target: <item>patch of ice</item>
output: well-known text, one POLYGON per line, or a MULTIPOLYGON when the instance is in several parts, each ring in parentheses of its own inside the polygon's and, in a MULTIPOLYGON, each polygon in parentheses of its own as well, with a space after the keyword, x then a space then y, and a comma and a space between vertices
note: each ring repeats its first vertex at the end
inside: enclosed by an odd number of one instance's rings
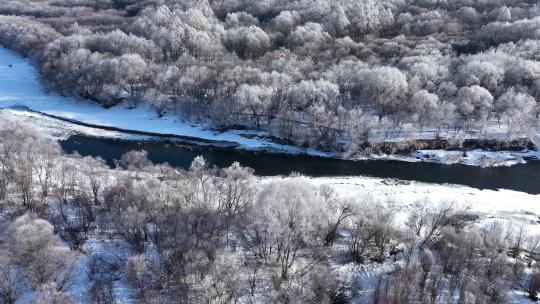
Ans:
POLYGON ((502 166, 508 166, 526 163, 526 158, 535 159, 540 159, 540 151, 533 151, 529 150, 519 151, 486 151, 476 149, 478 150, 464 151, 429 150, 419 150, 414 153, 415 157, 423 161, 445 164, 457 164, 457 163, 466 165, 487 167, 502 166))

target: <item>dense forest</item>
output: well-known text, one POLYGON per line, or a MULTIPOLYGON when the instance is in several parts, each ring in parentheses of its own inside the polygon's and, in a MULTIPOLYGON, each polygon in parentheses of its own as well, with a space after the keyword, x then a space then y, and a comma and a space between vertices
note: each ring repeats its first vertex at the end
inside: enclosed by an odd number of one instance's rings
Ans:
MULTIPOLYGON (((401 197, 362 195, 343 195, 335 185, 317 184, 297 173, 287 177, 257 177, 252 169, 235 163, 225 168, 212 167, 203 157, 196 157, 187 170, 150 162, 146 150, 126 152, 111 168, 102 158, 64 153, 59 144, 34 128, 0 114, 0 304, 149 303, 360 303, 393 304, 440 303, 477 304, 540 301, 540 240, 538 214, 517 220, 509 216, 497 219, 461 206, 460 202, 435 200, 429 190, 424 198, 409 205, 401 197)), ((157 117, 172 116, 217 129, 250 129, 260 135, 301 146, 356 154, 373 152, 376 144, 417 140, 451 143, 470 139, 503 142, 523 142, 540 128, 540 6, 536 0, 0 0, 0 44, 33 60, 46 87, 53 92, 98 103, 105 107, 148 107, 157 117)))
POLYGON ((36 61, 45 84, 54 91, 95 101, 108 108, 121 103, 129 107, 148 105, 160 116, 167 114, 178 115, 187 121, 205 123, 216 129, 243 128, 262 130, 272 137, 299 145, 353 153, 362 152, 374 142, 416 139, 494 138, 505 140, 528 137, 538 125, 540 110, 540 5, 534 0, 227 0, 39 0, 4 0, 0 5, 0 43, 36 61))
POLYGON ((28 126, 4 117, 0 122, 0 303, 68 304, 73 303, 370 303, 388 304, 423 303, 509 303, 516 291, 536 301, 540 289, 540 237, 520 225, 494 221, 479 225, 479 216, 455 204, 430 202, 429 197, 403 209, 400 201, 380 201, 368 195, 343 199, 330 185, 315 186, 303 177, 269 178, 254 177, 253 170, 235 163, 224 169, 212 168, 201 156, 195 159, 188 170, 175 169, 166 164, 151 164, 145 151, 132 151, 122 156, 113 170, 102 159, 63 154, 56 142, 44 137, 28 126), (372 269, 370 286, 364 286, 353 267, 362 266, 372 269))

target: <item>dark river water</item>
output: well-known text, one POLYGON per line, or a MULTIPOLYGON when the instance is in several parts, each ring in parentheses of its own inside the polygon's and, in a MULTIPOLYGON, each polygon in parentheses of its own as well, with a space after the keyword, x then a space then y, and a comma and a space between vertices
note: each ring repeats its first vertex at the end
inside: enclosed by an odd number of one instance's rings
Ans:
POLYGON ((419 162, 415 163, 383 160, 351 161, 308 156, 304 155, 291 155, 245 151, 230 149, 181 145, 173 142, 162 142, 132 141, 87 137, 76 135, 60 142, 61 146, 66 152, 71 153, 76 151, 82 155, 102 156, 112 167, 115 159, 120 159, 122 154, 131 150, 147 150, 149 159, 156 163, 162 163, 166 162, 173 166, 187 168, 195 156, 201 155, 210 163, 218 167, 225 167, 236 161, 255 170, 256 174, 265 176, 278 175, 286 175, 295 172, 310 176, 345 176, 362 175, 385 178, 394 178, 434 183, 447 183, 460 184, 483 189, 493 189, 506 188, 540 195, 540 161, 530 161, 526 164, 509 167, 484 168, 461 165, 444 165, 419 162))

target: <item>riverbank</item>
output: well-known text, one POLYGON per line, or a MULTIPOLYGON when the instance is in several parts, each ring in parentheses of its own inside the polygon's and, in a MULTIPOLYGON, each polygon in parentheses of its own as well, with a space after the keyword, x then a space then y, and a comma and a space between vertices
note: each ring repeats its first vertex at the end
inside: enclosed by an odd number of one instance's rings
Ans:
POLYGON ((168 163, 174 167, 188 169, 193 159, 198 156, 203 156, 211 165, 220 168, 229 167, 234 161, 254 169, 256 176, 284 176, 299 174, 312 177, 348 176, 350 178, 361 176, 386 179, 398 179, 404 181, 415 181, 433 184, 458 184, 480 189, 510 189, 540 195, 540 161, 532 161, 526 164, 520 164, 513 166, 503 166, 484 168, 476 166, 454 165, 443 165, 435 163, 417 161, 413 162, 390 160, 357 160, 353 161, 326 157, 316 157, 304 154, 295 154, 260 152, 231 148, 217 148, 210 146, 190 145, 167 140, 138 140, 103 138, 93 137, 76 134, 59 141, 62 148, 66 153, 78 153, 84 156, 100 156, 112 167, 116 166, 114 161, 120 159, 122 155, 132 150, 144 150, 148 152, 148 158, 155 163, 168 163))
POLYGON ((21 106, 16 106, 8 108, 0 109, 0 116, 13 117, 32 125, 48 136, 57 140, 65 140, 71 136, 76 135, 98 138, 148 142, 157 141, 171 141, 177 144, 192 146, 211 147, 226 149, 238 149, 255 152, 276 153, 298 155, 302 154, 319 157, 361 161, 368 160, 386 160, 410 162, 424 162, 448 165, 458 164, 472 166, 488 167, 509 166, 520 164, 524 164, 529 160, 540 159, 540 152, 531 150, 515 151, 487 151, 479 149, 470 150, 465 152, 461 150, 417 150, 407 154, 373 154, 366 156, 355 156, 351 157, 340 153, 332 153, 267 142, 252 136, 244 140, 244 133, 237 133, 239 139, 218 140, 219 136, 208 136, 200 137, 158 133, 136 129, 134 130, 108 126, 100 126, 95 124, 76 121, 70 118, 63 118, 56 115, 37 112, 21 106))
POLYGON ((326 152, 315 149, 298 147, 269 140, 266 133, 246 130, 229 130, 222 132, 210 130, 209 126, 185 123, 172 114, 158 117, 152 109, 146 107, 128 108, 121 105, 107 109, 91 102, 58 95, 46 92, 40 82, 34 66, 27 60, 4 48, 0 48, 0 108, 5 115, 11 115, 29 122, 53 137, 62 138, 74 134, 82 134, 95 137, 151 140, 156 138, 180 140, 192 144, 209 145, 217 147, 225 147, 256 151, 261 151, 291 154, 306 154, 314 156, 361 160, 372 159, 378 160, 383 159, 413 162, 422 161, 446 164, 460 164, 486 167, 497 166, 507 166, 524 163, 529 159, 540 159, 540 152, 531 150, 513 151, 489 151, 475 150, 466 154, 461 151, 427 150, 411 151, 407 153, 399 150, 397 154, 385 153, 392 150, 383 150, 358 156, 352 156, 342 152, 326 152))
MULTIPOLYGON (((392 247, 399 250, 408 244, 407 224, 413 214, 423 206, 435 212, 441 208, 451 206, 456 219, 470 231, 481 232, 492 228, 494 223, 503 228, 510 241, 519 230, 523 241, 524 252, 536 252, 537 237, 540 232, 540 194, 534 194, 502 189, 492 190, 483 190, 466 186, 409 181, 400 179, 360 176, 345 176, 327 177, 330 173, 344 170, 332 171, 323 166, 314 165, 300 158, 296 163, 311 168, 317 168, 326 173, 325 177, 310 177, 297 174, 290 176, 266 176, 244 177, 246 181, 253 181, 253 191, 259 191, 271 182, 292 183, 295 178, 311 185, 307 190, 322 194, 335 193, 335 202, 349 203, 354 210, 386 210, 391 216, 387 218, 388 227, 395 237, 392 242, 392 247), (316 191, 322 187, 331 190, 316 191)), ((86 158, 54 154, 50 172, 58 172, 62 168, 73 173, 75 184, 79 185, 76 192, 91 195, 90 188, 84 187, 86 179, 90 176, 100 179, 100 201, 108 197, 109 190, 126 185, 125 193, 143 196, 158 197, 151 190, 159 184, 159 194, 176 193, 181 196, 184 191, 176 185, 193 186, 200 175, 178 173, 160 166, 128 166, 132 171, 96 166, 95 171, 87 169, 96 162, 86 158)), ((114 260, 119 257, 126 259, 132 254, 124 239, 112 227, 100 223, 112 223, 105 209, 95 209, 98 216, 88 232, 88 240, 84 240, 80 253, 82 258, 77 269, 78 274, 69 289, 75 296, 78 302, 85 302, 88 297, 90 283, 86 275, 91 264, 91 256, 98 254, 114 260)), ((379 277, 398 268, 404 260, 402 255, 395 255, 388 249, 383 262, 368 259, 363 263, 353 263, 347 254, 348 227, 339 232, 341 237, 331 249, 328 261, 334 275, 345 282, 358 281, 366 298, 370 299, 379 277)), ((416 172, 425 167, 437 167, 444 170, 454 169, 485 173, 499 171, 503 177, 521 174, 506 174, 498 170, 530 169, 532 165, 483 169, 467 166, 445 166, 423 163, 412 164, 403 162, 367 161, 368 165, 376 165, 376 172, 416 172), (410 169, 383 168, 387 164, 408 165, 410 169)), ((33 148, 33 141, 48 145, 54 143, 37 140, 33 132, 28 132, 28 138, 5 136, 7 146, 15 147, 20 142, 21 151, 14 153, 20 155, 30 155, 32 160, 45 159, 39 151, 48 151, 33 148)), ((125 280, 122 272, 110 287, 119 301, 132 302, 137 290, 125 280)), ((129 141, 119 139, 114 142, 84 142, 79 134, 68 138, 79 142, 79 147, 105 153, 116 144, 129 141)), ((275 158, 268 153, 260 153, 261 163, 272 168, 276 168, 276 163, 286 167, 295 166, 295 161, 275 158)), ((212 187, 221 187, 222 183, 214 170, 202 171, 212 187)), ((215 158, 204 156, 210 165, 227 157, 226 149, 215 149, 215 158)), ((68 202, 50 197, 51 210, 56 210, 57 203, 74 209, 71 197, 68 202)), ((540 182, 540 166, 535 173, 521 175, 537 186, 540 182)), ((522 289, 509 289, 509 296, 519 301, 526 300, 522 289)), ((164 151, 168 158, 178 155, 173 143, 168 143, 171 147, 164 151)), ((321 209, 331 218, 337 218, 338 209, 321 209)), ((23 126, 7 123, 14 129, 2 129, 3 134, 10 134, 23 126)), ((51 185, 63 185, 56 174, 52 174, 51 185)), ((217 188, 194 187, 200 191, 218 193, 217 188)), ((432 175, 443 178, 454 174, 429 171, 432 175)), ((18 187, 8 187, 12 192, 9 197, 18 198, 18 187)), ((32 181, 37 195, 42 191, 37 179, 32 181)), ((471 174, 462 172, 457 176, 463 180, 471 178, 471 174)), ((130 141, 135 147, 146 148, 141 141, 130 141)), ((359 162, 343 161, 343 166, 349 168, 359 162)), ((249 155, 244 155, 245 166, 249 166, 249 155)), ((148 149, 148 158, 155 156, 155 151, 148 149)), ((162 203, 176 197, 165 195, 162 203)), ((485 181, 487 179, 472 176, 472 180, 485 181)), ((192 162, 193 157, 182 157, 187 162, 192 162)), ((154 252, 151 248, 147 253, 152 258, 154 252)), ((200 155, 199 151, 194 151, 192 155, 200 155)), ((217 197, 209 202, 219 202, 217 197)), ((334 162, 328 167, 337 167, 334 162)), ((227 151, 239 152, 235 148, 227 151)), ((158 205, 151 201, 149 206, 158 205)), ((323 158, 329 162, 335 159, 323 158)), ((190 168, 188 163, 182 168, 190 168)), ((256 173, 259 168, 253 167, 256 173)))

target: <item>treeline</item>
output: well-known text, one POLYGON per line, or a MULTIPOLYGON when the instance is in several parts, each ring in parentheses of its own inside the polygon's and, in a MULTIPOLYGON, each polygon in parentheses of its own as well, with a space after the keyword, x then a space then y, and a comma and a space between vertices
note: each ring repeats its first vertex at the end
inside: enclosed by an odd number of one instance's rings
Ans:
POLYGON ((488 128, 495 126, 510 139, 526 137, 538 123, 540 90, 539 39, 540 10, 537 4, 520 0, 490 1, 371 0, 367 1, 340 0, 252 1, 180 1, 62 0, 54 1, 8 0, 0 4, 0 13, 13 16, 0 16, 1 43, 26 55, 35 55, 43 76, 49 86, 63 93, 94 100, 108 107, 126 101, 135 106, 141 103, 151 105, 160 116, 168 112, 178 113, 186 120, 210 122, 217 128, 244 127, 262 129, 300 145, 357 152, 371 142, 384 140, 403 131, 411 135, 427 129, 435 137, 450 137, 473 131, 473 137, 489 137, 488 128))
POLYGON ((539 238, 528 233, 523 227, 494 222, 483 226, 477 225, 478 216, 445 203, 431 203, 428 198, 404 209, 399 202, 380 202, 368 196, 344 199, 329 186, 316 187, 302 178, 262 179, 255 177, 252 169, 235 164, 223 169, 212 168, 199 156, 187 171, 150 163, 145 151, 132 151, 123 156, 112 170, 99 158, 63 154, 57 144, 24 125, 3 118, 0 125, 0 303, 13 303, 23 298, 34 303, 116 303, 120 296, 131 295, 130 301, 145 303, 344 303, 360 300, 375 303, 508 303, 518 291, 536 300, 540 289, 539 238), (371 280, 361 282, 355 266, 365 265, 371 280))

